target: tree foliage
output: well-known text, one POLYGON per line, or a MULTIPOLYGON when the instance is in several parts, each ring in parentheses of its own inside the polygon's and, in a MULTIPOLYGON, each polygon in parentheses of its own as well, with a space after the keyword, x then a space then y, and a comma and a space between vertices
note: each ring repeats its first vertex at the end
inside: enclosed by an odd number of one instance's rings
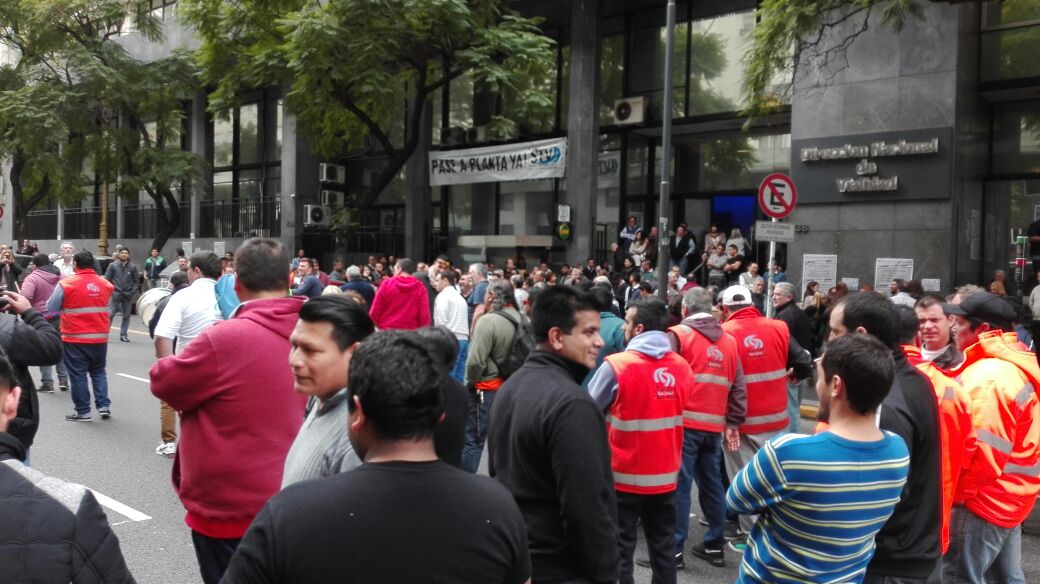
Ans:
POLYGON ((490 120, 489 135, 506 138, 517 131, 513 118, 528 119, 551 112, 552 99, 541 80, 551 77, 555 51, 553 41, 541 35, 536 20, 522 18, 510 10, 508 0, 270 0, 263 2, 226 2, 222 0, 182 0, 181 13, 203 40, 198 59, 207 84, 212 87, 211 110, 225 116, 248 90, 271 86, 283 88, 286 109, 297 118, 299 129, 315 152, 329 159, 341 159, 355 152, 374 151, 388 161, 371 186, 359 193, 348 193, 348 212, 337 215, 339 231, 349 231, 355 222, 349 210, 365 210, 399 173, 416 148, 420 137, 422 104, 448 82, 467 73, 481 92, 508 97, 509 111, 500 111, 490 120), (404 120, 404 137, 395 143, 393 128, 404 120), (405 113, 407 103, 417 104, 405 113))
POLYGON ((150 41, 162 40, 161 23, 151 16, 149 1, 103 0, 7 0, 0 4, 0 46, 9 59, 0 66, 0 155, 12 160, 11 180, 17 238, 26 237, 25 216, 30 210, 49 200, 75 205, 87 194, 84 185, 99 181, 115 183, 124 194, 146 191, 156 203, 160 218, 160 231, 153 244, 160 246, 179 224, 179 207, 170 190, 174 184, 198 175, 199 160, 179 149, 179 140, 172 138, 181 128, 181 100, 190 98, 195 78, 190 59, 181 54, 156 63, 144 64, 131 57, 117 40, 132 29, 150 41), (163 141, 149 139, 149 122, 163 141))

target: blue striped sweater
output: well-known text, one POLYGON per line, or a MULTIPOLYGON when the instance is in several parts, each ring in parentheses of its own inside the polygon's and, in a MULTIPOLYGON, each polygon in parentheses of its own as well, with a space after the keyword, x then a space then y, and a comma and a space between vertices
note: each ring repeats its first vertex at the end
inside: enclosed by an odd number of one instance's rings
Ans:
POLYGON ((874 442, 856 442, 826 432, 813 436, 790 434, 769 441, 735 477, 727 494, 727 506, 734 512, 761 515, 751 533, 741 566, 738 582, 792 583, 797 582, 833 583, 862 581, 868 563, 873 555, 875 535, 891 515, 903 489, 909 468, 909 455, 906 445, 899 436, 886 431, 884 439, 874 442))

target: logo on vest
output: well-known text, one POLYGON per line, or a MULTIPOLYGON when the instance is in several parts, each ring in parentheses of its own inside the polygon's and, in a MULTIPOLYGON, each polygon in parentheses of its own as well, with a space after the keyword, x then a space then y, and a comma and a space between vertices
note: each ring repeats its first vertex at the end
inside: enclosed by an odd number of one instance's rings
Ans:
POLYGON ((709 360, 715 362, 721 362, 724 360, 724 356, 721 350, 714 346, 710 346, 707 350, 707 355, 709 360))
POLYGON ((765 352, 763 351, 764 347, 764 342, 754 334, 751 334, 744 338, 743 343, 744 347, 749 350, 748 357, 757 357, 764 356, 765 352))
POLYGON ((96 284, 91 282, 86 285, 86 288, 89 294, 96 296, 96 295, 100 295, 101 291, 99 286, 96 284))
POLYGON ((676 399, 676 390, 675 392, 676 380, 674 375, 668 372, 667 368, 663 367, 655 370, 653 376, 653 380, 658 386, 656 389, 656 397, 659 399, 676 399))

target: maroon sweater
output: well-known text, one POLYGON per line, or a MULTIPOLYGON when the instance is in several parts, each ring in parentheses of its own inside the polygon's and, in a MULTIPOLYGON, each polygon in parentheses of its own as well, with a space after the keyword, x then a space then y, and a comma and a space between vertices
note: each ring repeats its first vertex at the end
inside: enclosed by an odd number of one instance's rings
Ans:
POLYGON ((241 305, 233 319, 215 324, 193 340, 180 354, 158 360, 150 370, 152 393, 181 413, 181 433, 173 469, 173 485, 187 511, 186 522, 191 529, 213 538, 240 538, 264 503, 279 490, 286 455, 303 421, 306 398, 293 390, 294 380, 288 361, 290 346, 288 339, 296 323, 302 300, 297 298, 252 300, 241 305))

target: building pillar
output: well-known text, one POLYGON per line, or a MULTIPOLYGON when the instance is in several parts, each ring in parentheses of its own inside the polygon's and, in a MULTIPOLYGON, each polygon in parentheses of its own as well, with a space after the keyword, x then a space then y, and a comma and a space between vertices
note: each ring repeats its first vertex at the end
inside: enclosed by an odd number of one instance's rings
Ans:
MULTIPOLYGON (((431 100, 425 100, 422 105, 423 110, 419 130, 418 145, 406 164, 405 171, 406 200, 404 230, 404 255, 416 262, 427 261, 433 258, 428 257, 428 243, 432 227, 432 212, 431 193, 427 164, 432 136, 432 124, 433 114, 431 100)), ((409 104, 407 116, 410 116, 416 104, 413 99, 409 104)))
MULTIPOLYGON (((280 234, 279 239, 293 255, 299 247, 300 243, 298 233, 302 233, 302 225, 297 226, 298 207, 296 203, 297 199, 297 164, 298 142, 296 117, 286 109, 283 113, 282 130, 281 188, 280 199, 280 234)), ((313 172, 317 176, 317 167, 313 172)))
MULTIPOLYGON (((192 101, 189 128, 190 148, 192 153, 211 163, 213 159, 211 143, 208 138, 209 119, 206 107, 207 101, 205 92, 199 92, 192 101)), ((199 236, 201 232, 200 217, 200 202, 204 199, 206 194, 212 187, 213 176, 211 164, 207 164, 198 179, 192 181, 189 192, 191 206, 188 218, 182 217, 182 221, 188 220, 189 239, 193 239, 199 236)))
MULTIPOLYGON (((565 260, 572 265, 581 265, 593 253, 598 170, 599 133, 598 122, 599 27, 601 4, 598 0, 573 0, 571 18, 569 98, 567 131, 568 143, 566 192, 561 193, 560 203, 570 205, 572 209, 573 240, 566 244, 565 260)), ((555 226, 556 210, 550 209, 550 224, 555 226)))

